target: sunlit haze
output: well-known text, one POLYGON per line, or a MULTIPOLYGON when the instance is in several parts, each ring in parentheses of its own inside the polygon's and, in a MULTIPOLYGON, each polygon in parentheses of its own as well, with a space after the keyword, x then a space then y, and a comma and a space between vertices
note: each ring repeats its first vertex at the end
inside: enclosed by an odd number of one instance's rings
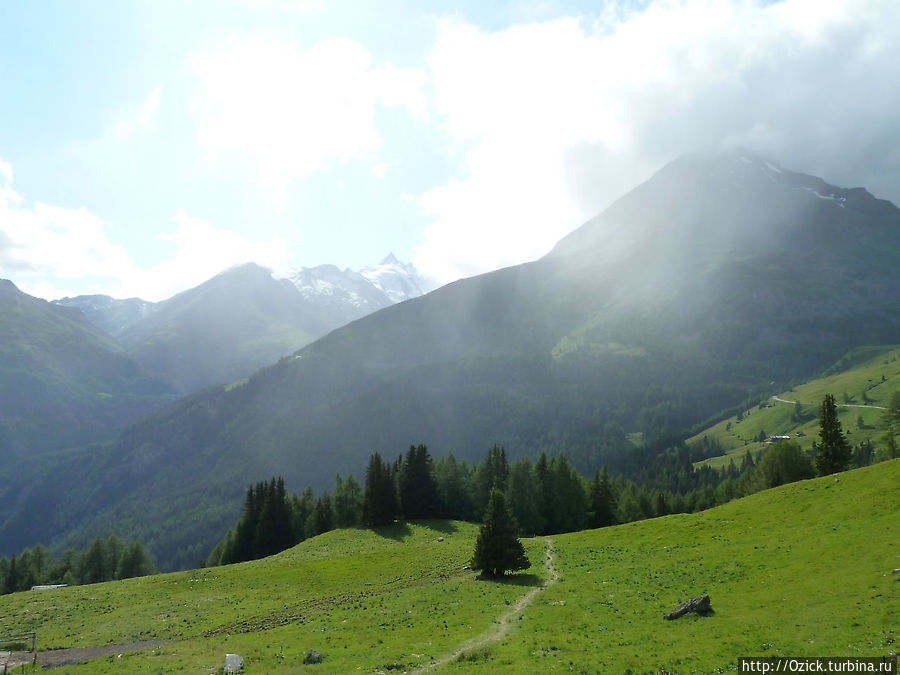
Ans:
POLYGON ((877 196, 900 203, 900 4, 893 0, 683 1, 582 3, 197 1, 79 2, 54 1, 5 6, 0 33, 0 273, 28 293, 49 299, 91 292, 160 301, 233 265, 251 261, 279 270, 328 263, 358 269, 392 253, 443 283, 541 257, 560 239, 672 159, 689 151, 742 147, 840 186, 864 186, 877 196))

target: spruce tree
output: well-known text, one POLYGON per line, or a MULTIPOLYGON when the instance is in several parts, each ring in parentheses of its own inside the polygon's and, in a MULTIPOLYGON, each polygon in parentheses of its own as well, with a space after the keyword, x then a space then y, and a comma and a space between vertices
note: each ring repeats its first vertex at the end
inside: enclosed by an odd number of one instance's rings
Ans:
POLYGON ((435 463, 435 474, 446 517, 459 520, 475 520, 471 486, 471 472, 465 460, 457 461, 452 452, 449 452, 435 463))
POLYGON ((524 534, 533 534, 544 531, 543 513, 541 507, 540 486, 531 463, 526 457, 511 464, 509 478, 508 499, 514 515, 524 534))
POLYGON ((397 504, 394 477, 390 465, 382 460, 379 453, 375 453, 370 458, 369 466, 366 472, 366 478, 363 507, 363 518, 365 523, 370 526, 379 526, 391 523, 396 515, 397 511, 397 504))
POLYGON ((590 487, 590 526, 595 528, 608 526, 616 523, 617 504, 607 467, 604 467, 602 472, 596 472, 590 487))
POLYGON ((820 439, 818 453, 815 458, 816 467, 820 475, 827 475, 845 470, 850 465, 852 458, 852 451, 849 444, 843 434, 841 424, 837 414, 834 396, 827 393, 822 404, 819 435, 820 439))
POLYGON ((529 565, 522 544, 517 538, 518 526, 502 491, 494 487, 490 493, 481 528, 477 537, 472 567, 481 570, 484 575, 490 577, 503 576, 506 572, 527 569, 529 565))
POLYGON ((399 492, 401 509, 406 519, 413 519, 436 518, 442 516, 443 508, 435 476, 433 462, 425 445, 410 446, 405 460, 400 467, 399 480, 399 492))
POLYGON ((356 527, 361 523, 363 494, 361 487, 353 474, 348 474, 346 481, 338 474, 335 481, 335 488, 333 496, 333 507, 336 526, 342 528, 356 527))
POLYGON ((483 513, 488 501, 491 489, 495 488, 505 491, 507 487, 509 468, 504 448, 495 444, 490 449, 485 460, 478 468, 476 476, 476 506, 479 513, 483 513))
POLYGON ((117 569, 116 576, 119 579, 124 579, 148 575, 156 573, 156 569, 149 555, 146 550, 140 542, 136 540, 122 553, 117 569))

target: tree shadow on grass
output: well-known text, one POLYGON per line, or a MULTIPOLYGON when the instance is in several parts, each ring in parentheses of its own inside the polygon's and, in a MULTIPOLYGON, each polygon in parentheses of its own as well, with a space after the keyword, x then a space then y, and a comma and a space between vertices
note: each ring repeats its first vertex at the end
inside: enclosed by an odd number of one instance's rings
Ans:
POLYGON ((454 522, 447 520, 423 520, 418 522, 423 525, 428 527, 431 529, 444 534, 452 534, 458 531, 458 529, 454 522))
POLYGON ((488 576, 480 574, 475 578, 480 581, 487 581, 506 585, 523 586, 528 586, 535 587, 543 584, 543 579, 537 575, 533 574, 513 574, 496 577, 488 576))
POLYGON ((404 521, 398 521, 391 524, 374 528, 371 530, 377 535, 400 542, 412 534, 412 530, 408 524, 404 521))

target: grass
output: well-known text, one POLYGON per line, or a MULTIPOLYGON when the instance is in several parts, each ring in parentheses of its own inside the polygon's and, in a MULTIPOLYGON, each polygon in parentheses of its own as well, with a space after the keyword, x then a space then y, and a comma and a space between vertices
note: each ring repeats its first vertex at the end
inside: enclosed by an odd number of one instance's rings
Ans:
POLYGON ((769 399, 769 408, 752 407, 739 423, 735 417, 723 421, 695 435, 688 444, 705 437, 717 440, 727 453, 698 462, 695 466, 708 465, 717 469, 728 464, 733 459, 739 468, 744 454, 748 449, 754 456, 767 445, 756 440, 761 430, 767 435, 789 435, 799 442, 803 450, 810 450, 813 440, 818 440, 818 416, 822 401, 827 393, 834 394, 838 407, 838 414, 844 431, 851 444, 855 445, 865 441, 875 441, 881 433, 882 410, 855 406, 868 405, 885 407, 893 393, 900 390, 900 347, 859 349, 855 359, 850 354, 846 360, 851 366, 841 372, 794 387, 789 391, 778 394, 778 398, 799 402, 803 410, 802 420, 792 420, 796 405, 769 399), (845 392, 849 400, 844 402, 845 392))
POLYGON ((900 578, 890 570, 900 567, 900 459, 863 469, 769 490, 700 514, 671 516, 620 526, 553 537, 560 581, 540 594, 505 640, 494 648, 483 669, 492 673, 557 672, 596 673, 734 673, 739 655, 884 656, 900 650, 900 578), (690 615, 674 621, 663 620, 663 614, 686 599, 708 593, 715 613, 707 617, 690 615))
POLYGON ((526 550, 537 565, 524 578, 526 585, 478 582, 468 568, 478 527, 468 523, 437 521, 430 524, 400 524, 376 531, 338 530, 307 541, 277 556, 254 562, 81 587, 0 596, 0 633, 36 629, 40 649, 122 644, 144 640, 164 640, 163 646, 90 662, 86 667, 69 667, 72 672, 202 672, 223 665, 225 652, 241 653, 256 672, 300 670, 305 651, 313 648, 325 655, 325 672, 342 672, 362 666, 364 670, 413 668, 449 652, 470 636, 485 631, 510 603, 541 582, 543 541, 526 541, 526 550))
MULTIPOLYGON (((514 620, 506 636, 440 667, 446 672, 735 673, 738 655, 880 656, 900 650, 900 576, 890 572, 900 566, 900 459, 851 472, 769 490, 699 514, 675 516, 553 537, 558 582, 542 591, 514 620), (661 616, 684 599, 709 592, 715 614, 666 622, 661 616)), ((0 596, 0 634, 37 629, 39 648, 105 645, 152 639, 163 640, 163 645, 63 668, 59 673, 212 672, 223 665, 225 652, 239 653, 247 660, 246 672, 408 672, 454 652, 462 644, 490 630, 505 612, 545 577, 543 539, 523 540, 533 567, 503 583, 479 582, 467 567, 478 526, 467 523, 438 521, 397 525, 377 531, 340 530, 317 537, 279 555, 260 561, 90 586, 0 596), (322 666, 301 665, 308 648, 326 656, 322 666)))

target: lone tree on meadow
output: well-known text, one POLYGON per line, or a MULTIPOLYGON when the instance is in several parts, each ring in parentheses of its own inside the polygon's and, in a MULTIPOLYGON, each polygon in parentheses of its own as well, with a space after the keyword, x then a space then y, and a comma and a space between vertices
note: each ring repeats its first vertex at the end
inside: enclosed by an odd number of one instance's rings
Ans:
POLYGON ((818 453, 815 458, 816 467, 820 475, 828 475, 845 470, 849 467, 853 457, 852 451, 843 433, 841 424, 837 414, 834 396, 827 393, 822 404, 819 435, 820 439, 818 453))
POLYGON ((473 563, 473 569, 480 569, 486 577, 500 577, 511 571, 526 570, 529 566, 522 544, 517 537, 518 525, 503 492, 494 487, 490 493, 481 528, 476 541, 473 563))

